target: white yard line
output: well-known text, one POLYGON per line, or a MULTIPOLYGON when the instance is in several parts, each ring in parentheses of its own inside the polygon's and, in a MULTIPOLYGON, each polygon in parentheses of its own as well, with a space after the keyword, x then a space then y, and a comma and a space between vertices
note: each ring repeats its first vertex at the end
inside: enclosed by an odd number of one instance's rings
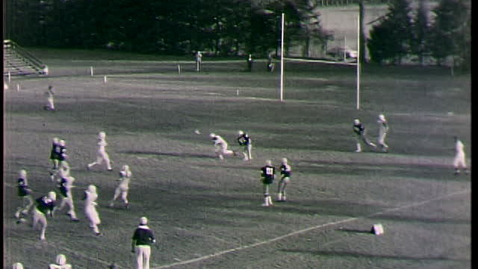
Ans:
POLYGON ((332 222, 310 227, 305 229, 295 231, 291 233, 281 236, 267 240, 248 245, 238 247, 218 252, 193 259, 178 262, 157 267, 153 267, 152 269, 157 269, 170 268, 175 266, 189 264, 205 260, 224 255, 230 253, 252 248, 255 247, 275 242, 292 236, 305 233, 310 231, 335 225, 354 221, 359 219, 372 217, 375 216, 390 212, 397 211, 426 204, 435 201, 457 195, 468 193, 471 191, 469 190, 460 191, 452 193, 442 196, 419 202, 395 208, 389 209, 375 213, 362 217, 358 217, 350 218, 338 221, 332 222))

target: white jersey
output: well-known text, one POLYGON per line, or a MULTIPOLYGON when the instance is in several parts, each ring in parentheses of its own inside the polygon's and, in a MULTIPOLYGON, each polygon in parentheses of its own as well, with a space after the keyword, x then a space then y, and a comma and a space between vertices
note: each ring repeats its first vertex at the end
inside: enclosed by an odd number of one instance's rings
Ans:
POLYGON ((457 156, 459 154, 464 154, 464 147, 463 143, 459 140, 457 140, 456 143, 455 148, 457 156))
POLYGON ((118 186, 121 190, 128 190, 130 181, 131 179, 132 174, 131 171, 123 170, 120 173, 120 178, 118 179, 120 182, 118 186))
POLYGON ((227 148, 228 144, 221 136, 217 135, 216 134, 214 141, 214 145, 217 146, 221 146, 227 148))
POLYGON ((98 143, 99 148, 98 151, 98 152, 102 153, 106 151, 106 149, 105 149, 108 144, 107 143, 104 139, 100 139, 98 143))

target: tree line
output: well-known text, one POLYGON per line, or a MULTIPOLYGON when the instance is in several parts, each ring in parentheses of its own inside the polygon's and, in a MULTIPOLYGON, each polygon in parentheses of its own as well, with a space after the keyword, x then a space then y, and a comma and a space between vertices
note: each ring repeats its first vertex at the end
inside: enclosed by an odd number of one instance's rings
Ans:
MULTIPOLYGON (((190 54, 198 50, 207 52, 214 55, 236 55, 252 53, 261 56, 277 51, 280 43, 280 14, 285 13, 287 33, 284 40, 286 53, 294 45, 303 45, 305 52, 312 42, 325 44, 334 37, 323 27, 320 20, 320 7, 324 4, 324 0, 155 0, 6 0, 4 22, 4 38, 11 39, 24 46, 91 49, 106 48, 133 52, 178 55, 190 54)), ((400 64, 405 57, 416 56, 422 64, 426 57, 433 57, 439 64, 451 55, 457 65, 466 65, 471 51, 471 0, 436 0, 437 6, 430 12, 424 3, 432 0, 413 0, 419 3, 419 8, 412 10, 410 0, 348 0, 359 5, 362 14, 365 5, 385 1, 389 7, 387 15, 381 18, 372 28, 369 39, 362 33, 361 42, 362 46, 367 45, 371 60, 377 63, 391 63, 400 64)), ((339 5, 343 0, 336 0, 339 5)))
POLYGON ((417 9, 413 10, 407 0, 392 0, 389 4, 388 13, 380 19, 378 23, 372 27, 367 44, 372 62, 383 63, 401 64, 405 57, 415 56, 420 64, 424 63, 425 58, 432 58, 440 66, 447 58, 451 58, 453 65, 469 69, 471 64, 471 0, 440 0, 436 6, 429 11, 425 0, 419 0, 417 9))

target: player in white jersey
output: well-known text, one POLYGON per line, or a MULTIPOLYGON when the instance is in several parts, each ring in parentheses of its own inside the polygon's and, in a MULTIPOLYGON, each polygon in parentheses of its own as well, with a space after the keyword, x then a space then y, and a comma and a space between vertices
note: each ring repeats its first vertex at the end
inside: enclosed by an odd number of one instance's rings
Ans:
POLYGON ((114 205, 115 200, 121 195, 121 199, 123 200, 125 208, 129 208, 129 202, 127 198, 128 195, 129 185, 132 175, 132 171, 131 173, 129 166, 125 164, 126 165, 123 165, 122 169, 119 173, 119 179, 116 181, 120 181, 116 189, 115 190, 114 196, 111 202, 110 203, 110 207, 113 207, 114 205))
POLYGON ((103 235, 99 230, 98 225, 102 223, 101 222, 98 212, 96 208, 97 204, 96 201, 98 197, 96 186, 92 185, 89 185, 87 189, 84 193, 84 197, 83 199, 85 202, 84 206, 85 214, 90 223, 89 225, 93 230, 95 234, 95 235, 99 236, 103 235))
POLYGON ((99 133, 98 138, 98 143, 97 159, 95 162, 88 164, 88 170, 92 168, 92 167, 96 165, 100 165, 104 162, 106 163, 107 169, 108 171, 112 171, 111 162, 108 154, 106 151, 106 146, 108 145, 106 141, 106 135, 103 131, 99 133))
MULTIPOLYGON (((75 180, 75 178, 69 175, 69 171, 68 173, 64 172, 60 173, 58 174, 60 174, 60 178, 58 180, 58 185, 59 191, 62 197, 62 200, 60 205, 57 210, 61 211, 65 205, 68 206, 69 210, 68 209, 67 215, 69 215, 72 221, 76 222, 79 221, 76 215, 75 210, 72 193, 73 183, 75 180)), ((63 162, 63 166, 65 162, 63 162)), ((60 171, 64 171, 62 170, 60 169, 60 171)))
POLYGON ((60 254, 56 256, 56 262, 55 264, 51 264, 49 265, 49 269, 72 269, 72 268, 71 264, 67 264, 66 256, 62 254, 60 254))
POLYGON ((16 262, 18 263, 14 263, 12 266, 12 269, 24 269, 24 267, 22 263, 16 262))
POLYGON ((200 72, 202 63, 202 53, 199 51, 197 51, 196 55, 195 53, 196 63, 196 71, 199 72, 200 72))
POLYGON ((465 155, 464 149, 464 145, 459 138, 455 136, 455 157, 453 163, 455 171, 455 175, 459 175, 460 173, 460 168, 462 168, 465 173, 468 173, 465 155))
POLYGON ((377 124, 378 122, 379 128, 378 145, 380 146, 382 151, 384 152, 388 152, 388 150, 389 146, 385 143, 385 139, 387 134, 389 130, 389 126, 388 123, 383 114, 380 114, 378 117, 377 124))
POLYGON ((33 213, 33 223, 32 227, 35 229, 40 225, 41 232, 40 235, 40 240, 44 240, 46 239, 45 235, 47 226, 47 221, 46 216, 53 217, 53 213, 56 205, 56 192, 51 191, 46 195, 41 197, 36 200, 37 204, 34 208, 33 213))
POLYGON ((285 202, 286 200, 286 193, 285 191, 286 187, 290 181, 291 171, 291 167, 288 163, 288 160, 285 158, 283 158, 282 161, 280 168, 281 179, 280 179, 278 187, 278 201, 281 202, 285 202))
POLYGON ((213 141, 216 155, 222 160, 224 160, 224 155, 232 155, 236 156, 236 153, 232 150, 228 150, 228 143, 220 136, 213 133, 211 133, 210 136, 213 141))
POLYGON ((18 208, 16 212, 15 213, 15 218, 17 219, 17 223, 20 223, 26 221, 23 217, 27 215, 31 208, 34 204, 32 196, 32 190, 29 188, 27 178, 27 171, 23 169, 19 171, 19 178, 17 179, 18 189, 18 196, 21 198, 22 202, 22 206, 18 208))
POLYGON ((44 107, 45 110, 48 110, 55 111, 54 98, 53 86, 49 85, 48 90, 44 93, 46 98, 47 98, 47 103, 44 107))

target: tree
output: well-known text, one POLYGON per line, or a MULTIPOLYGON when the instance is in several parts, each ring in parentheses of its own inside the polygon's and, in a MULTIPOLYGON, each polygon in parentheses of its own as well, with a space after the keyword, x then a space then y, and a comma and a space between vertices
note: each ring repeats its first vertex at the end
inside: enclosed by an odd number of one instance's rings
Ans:
POLYGON ((385 60, 390 60, 396 64, 400 64, 403 57, 409 53, 411 38, 412 40, 411 27, 411 9, 407 0, 390 0, 388 12, 380 21, 380 25, 376 25, 372 28, 368 46, 372 60, 376 62, 382 62, 385 60), (378 56, 380 54, 380 58, 373 58, 378 56))
POLYGON ((441 0, 438 5, 433 11, 435 15, 435 19, 432 25, 431 30, 430 48, 433 56, 436 60, 439 66, 447 57, 451 56, 453 61, 453 65, 455 65, 455 57, 460 56, 457 58, 458 62, 469 59, 469 55, 464 55, 463 51, 466 53, 470 51, 471 39, 470 25, 471 21, 470 8, 464 0, 441 0))
POLYGON ((425 4, 425 0, 419 0, 419 6, 413 20, 412 25, 412 30, 411 51, 413 54, 418 56, 419 62, 422 66, 424 62, 424 57, 428 52, 428 46, 427 42, 430 25, 429 26, 428 14, 428 10, 425 4))

